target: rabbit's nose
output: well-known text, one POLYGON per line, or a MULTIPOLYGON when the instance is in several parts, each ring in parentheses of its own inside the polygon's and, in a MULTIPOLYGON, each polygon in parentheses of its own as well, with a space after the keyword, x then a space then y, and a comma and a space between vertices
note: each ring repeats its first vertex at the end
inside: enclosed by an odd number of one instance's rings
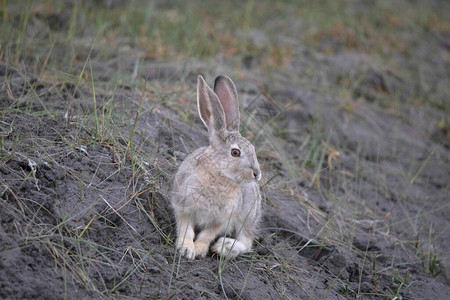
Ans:
POLYGON ((259 181, 261 178, 261 171, 259 170, 253 170, 253 176, 256 181, 259 181))

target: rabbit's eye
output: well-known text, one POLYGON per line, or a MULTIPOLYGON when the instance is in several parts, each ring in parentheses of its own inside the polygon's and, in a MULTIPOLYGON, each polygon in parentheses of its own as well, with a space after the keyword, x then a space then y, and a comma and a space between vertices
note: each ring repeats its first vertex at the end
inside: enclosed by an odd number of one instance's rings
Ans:
POLYGON ((231 155, 234 157, 240 157, 241 153, 239 149, 233 148, 231 151, 231 155))

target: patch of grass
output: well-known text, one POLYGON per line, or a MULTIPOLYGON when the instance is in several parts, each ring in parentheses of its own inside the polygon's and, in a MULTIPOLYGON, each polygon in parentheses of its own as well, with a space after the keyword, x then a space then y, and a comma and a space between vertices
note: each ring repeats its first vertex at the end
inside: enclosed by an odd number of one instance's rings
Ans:
POLYGON ((430 274, 433 278, 438 276, 443 270, 443 267, 438 254, 435 249, 433 245, 433 228, 434 227, 430 226, 428 237, 428 241, 426 245, 422 245, 422 243, 418 243, 417 247, 418 247, 418 255, 423 271, 430 274), (425 246, 427 250, 424 251, 423 248, 425 246))

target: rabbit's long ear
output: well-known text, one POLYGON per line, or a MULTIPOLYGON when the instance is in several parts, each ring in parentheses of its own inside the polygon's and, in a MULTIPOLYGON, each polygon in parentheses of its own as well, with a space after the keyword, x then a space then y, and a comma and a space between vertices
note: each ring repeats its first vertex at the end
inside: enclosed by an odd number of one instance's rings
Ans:
POLYGON ((203 122, 207 128, 210 136, 215 134, 225 129, 225 116, 223 108, 220 102, 218 97, 205 81, 201 75, 198 76, 197 93, 197 101, 199 113, 201 118, 203 122))
POLYGON ((240 119, 238 98, 237 94, 237 90, 232 80, 228 76, 222 75, 216 78, 214 86, 214 91, 217 95, 220 101, 224 111, 225 115, 226 128, 229 131, 239 132, 240 119))

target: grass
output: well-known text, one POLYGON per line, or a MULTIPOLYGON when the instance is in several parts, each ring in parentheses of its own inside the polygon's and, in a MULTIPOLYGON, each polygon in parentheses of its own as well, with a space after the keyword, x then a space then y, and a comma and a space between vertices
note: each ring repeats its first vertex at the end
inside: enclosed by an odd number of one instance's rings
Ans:
MULTIPOLYGON (((43 246, 64 278, 67 299, 74 281, 99 297, 108 298, 139 294, 147 297, 170 298, 192 291, 210 297, 245 298, 255 274, 272 284, 281 299, 287 298, 292 289, 307 298, 327 298, 337 290, 354 299, 373 295, 398 300, 411 284, 409 269, 401 271, 397 267, 405 261, 393 254, 390 266, 380 266, 371 239, 381 236, 396 239, 394 245, 409 255, 409 263, 419 263, 423 272, 434 278, 442 273, 442 251, 436 250, 433 226, 429 218, 439 207, 427 206, 417 213, 407 208, 420 197, 412 192, 414 187, 426 185, 424 172, 437 157, 437 148, 427 152, 426 158, 405 168, 383 170, 395 162, 401 150, 401 137, 395 140, 399 148, 372 150, 362 138, 353 145, 333 138, 340 132, 330 126, 327 111, 317 111, 302 128, 307 132, 288 131, 283 121, 289 111, 307 111, 309 99, 299 102, 295 95, 272 97, 279 82, 295 82, 298 89, 312 91, 316 97, 339 101, 343 119, 357 120, 366 128, 378 123, 372 111, 410 120, 404 104, 434 108, 447 115, 450 109, 440 95, 450 95, 448 86, 433 83, 427 64, 411 49, 417 41, 394 37, 412 30, 419 35, 449 33, 449 23, 444 14, 420 3, 416 6, 380 1, 367 10, 359 10, 355 2, 321 3, 230 1, 206 5, 202 2, 173 1, 164 5, 136 2, 106 6, 90 3, 47 1, 13 3, 3 1, 0 10, 0 67, 6 66, 0 88, 2 99, 0 142, 2 167, 9 174, 1 179, 3 206, 16 221, 10 224, 22 251, 43 246), (275 191, 304 209, 297 219, 308 229, 303 232, 290 228, 264 228, 269 233, 258 248, 270 247, 269 253, 253 252, 234 262, 220 259, 201 266, 181 260, 173 249, 174 231, 167 205, 168 184, 177 166, 175 153, 193 149, 200 143, 188 136, 183 126, 198 131, 197 112, 191 101, 195 90, 187 72, 215 73, 223 64, 231 67, 235 79, 251 84, 242 104, 243 132, 257 146, 266 175, 262 187, 266 208, 279 209, 279 198, 273 196, 275 191), (376 57, 377 64, 365 61, 354 72, 338 74, 325 66, 316 71, 317 59, 304 57, 332 57, 348 51, 376 57), (355 273, 346 278, 332 272, 319 258, 337 249, 346 249, 358 261, 355 273), (59 193, 55 196, 77 204, 72 207, 38 202, 25 191, 43 188, 43 195, 48 180, 59 193), (174 68, 175 81, 162 76, 155 82, 143 78, 151 65, 162 63, 174 68), (370 200, 392 196, 398 203, 380 213, 370 200), (329 283, 320 287, 327 292, 318 297, 310 291, 325 276, 329 283), (312 190, 325 200, 318 204, 303 195, 303 189, 312 190), (391 212, 400 206, 405 212, 391 222, 391 212), (416 238, 417 253, 409 253, 412 232, 416 238), (394 176, 404 188, 394 192, 391 181, 394 176), (354 246, 361 236, 368 238, 364 248, 354 246), (285 142, 293 135, 301 138, 301 143, 285 142), (387 78, 387 87, 376 81, 372 78, 387 78), (411 60, 410 69, 399 67, 405 60, 411 60), (203 284, 196 287, 192 277, 199 277, 203 284), (414 222, 430 230, 426 236, 414 222), (304 232, 317 233, 314 239, 305 236, 304 232), (236 289, 234 275, 243 283, 236 289), (372 282, 371 290, 364 290, 366 282, 372 282), (315 268, 305 269, 304 265, 314 263, 315 268), (301 282, 298 278, 311 278, 311 282, 301 282), (340 159, 353 161, 346 165, 340 159), (64 193, 63 185, 71 188, 64 193)), ((440 117, 434 126, 443 129, 450 123, 440 117)), ((345 264, 340 272, 351 267, 345 264)))

